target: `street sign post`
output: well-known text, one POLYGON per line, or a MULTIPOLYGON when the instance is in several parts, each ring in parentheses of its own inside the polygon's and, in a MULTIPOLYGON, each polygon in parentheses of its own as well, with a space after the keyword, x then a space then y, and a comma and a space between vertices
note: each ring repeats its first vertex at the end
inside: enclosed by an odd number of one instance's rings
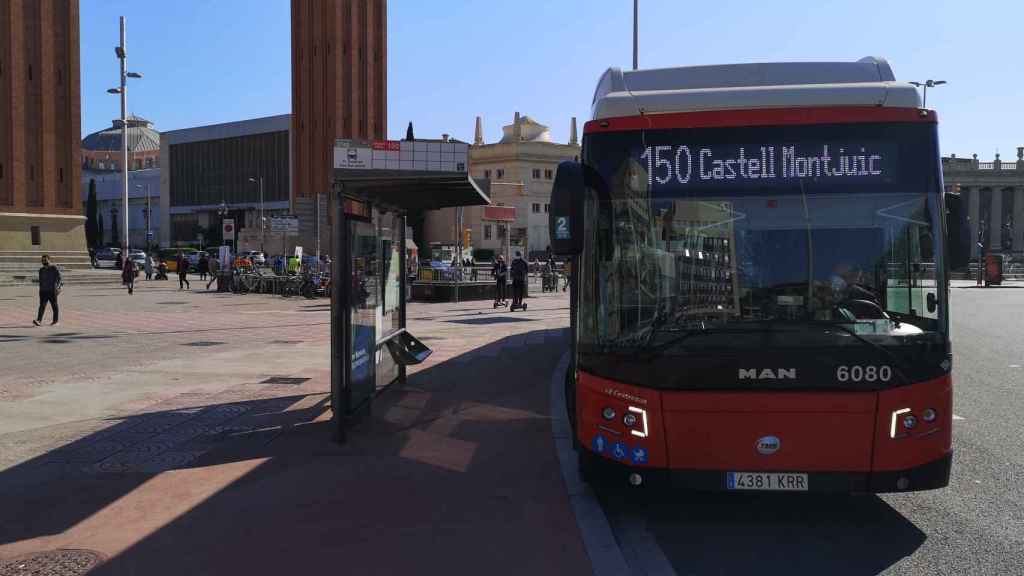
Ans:
POLYGON ((222 237, 225 242, 231 242, 232 245, 234 245, 234 236, 235 234, 234 219, 230 218, 225 218, 222 222, 222 237))

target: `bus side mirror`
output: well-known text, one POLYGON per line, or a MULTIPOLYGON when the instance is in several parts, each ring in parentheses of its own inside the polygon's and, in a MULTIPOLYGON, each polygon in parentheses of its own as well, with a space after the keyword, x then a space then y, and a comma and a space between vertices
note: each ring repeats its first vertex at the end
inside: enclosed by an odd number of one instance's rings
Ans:
POLYGON ((583 248, 583 201, 585 193, 584 170, 582 163, 571 161, 564 161, 559 164, 552 189, 549 217, 549 229, 551 252, 558 256, 574 256, 580 254, 583 248))

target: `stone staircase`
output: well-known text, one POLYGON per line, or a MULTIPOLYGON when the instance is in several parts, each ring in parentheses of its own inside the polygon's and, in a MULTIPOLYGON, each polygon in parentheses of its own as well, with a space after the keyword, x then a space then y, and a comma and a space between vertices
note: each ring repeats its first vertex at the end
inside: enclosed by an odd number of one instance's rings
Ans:
MULTIPOLYGON (((77 285, 90 284, 120 284, 120 278, 118 270, 93 270, 87 253, 74 251, 48 251, 51 261, 61 270, 64 283, 77 285)), ((0 250, 0 286, 13 286, 32 285, 37 283, 42 251, 10 251, 0 250)))

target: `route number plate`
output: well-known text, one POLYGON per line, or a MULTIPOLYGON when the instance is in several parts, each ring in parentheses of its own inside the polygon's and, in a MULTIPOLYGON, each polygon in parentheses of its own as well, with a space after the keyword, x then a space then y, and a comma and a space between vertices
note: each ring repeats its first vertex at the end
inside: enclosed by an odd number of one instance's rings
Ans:
POLYGON ((739 472, 728 472, 726 476, 726 489, 733 490, 790 491, 808 491, 808 479, 806 473, 789 473, 739 472))

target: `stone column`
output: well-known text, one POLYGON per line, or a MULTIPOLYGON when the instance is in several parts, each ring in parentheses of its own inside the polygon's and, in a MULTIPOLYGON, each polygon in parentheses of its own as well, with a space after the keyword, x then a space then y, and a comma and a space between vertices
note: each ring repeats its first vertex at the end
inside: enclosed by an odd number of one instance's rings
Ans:
POLYGON ((1013 240, 1013 249, 1016 253, 1024 251, 1024 187, 1014 187, 1014 196, 1013 223, 1014 227, 1013 240))
POLYGON ((968 201, 968 213, 970 232, 970 252, 972 259, 977 258, 978 254, 978 248, 977 244, 979 229, 980 203, 980 189, 973 187, 972 188, 962 187, 961 194, 966 194, 968 201))
POLYGON ((1001 251, 1001 241, 1003 217, 1002 210, 1002 188, 993 188, 991 195, 991 204, 989 230, 989 235, 990 249, 994 252, 1001 251))

